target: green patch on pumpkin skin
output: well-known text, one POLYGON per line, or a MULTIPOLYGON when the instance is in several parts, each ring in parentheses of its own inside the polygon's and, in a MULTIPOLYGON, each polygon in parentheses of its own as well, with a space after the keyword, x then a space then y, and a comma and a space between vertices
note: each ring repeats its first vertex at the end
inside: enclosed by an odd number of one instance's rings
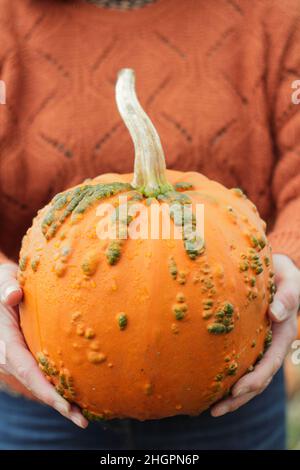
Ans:
POLYGON ((231 376, 236 375, 238 367, 238 364, 236 362, 232 362, 229 366, 226 372, 227 372, 227 375, 231 376))
POLYGON ((124 330, 127 326, 128 322, 127 315, 122 313, 118 315, 118 323, 120 330, 124 330))
POLYGON ((191 238, 187 239, 184 240, 184 245, 186 252, 190 259, 195 260, 199 255, 203 254, 205 249, 205 245, 204 240, 199 236, 195 235, 191 238))
POLYGON ((264 342, 264 351, 265 353, 267 349, 271 346, 272 342, 272 330, 269 330, 266 335, 264 342))
POLYGON ((41 352, 40 351, 37 355, 37 360, 41 367, 41 370, 49 377, 53 377, 58 375, 58 371, 54 364, 49 361, 47 357, 41 352))
POLYGON ((26 267, 27 267, 28 261, 29 259, 27 255, 25 255, 21 257, 19 263, 19 268, 21 271, 25 271, 26 267))
POLYGON ((32 271, 36 272, 38 268, 38 266, 40 262, 40 256, 36 256, 31 262, 31 265, 32 271))
POLYGON ((105 420, 105 418, 104 414, 96 414, 92 412, 91 412, 87 409, 83 409, 81 410, 84 417, 89 421, 101 421, 105 420))
POLYGON ((194 189, 194 188, 193 184, 186 182, 177 182, 179 183, 175 183, 174 187, 175 191, 185 191, 194 189))
MULTIPOLYGON (((188 195, 180 192, 194 187, 190 184, 181 182, 174 186, 168 184, 157 192, 149 194, 139 187, 136 191, 129 183, 112 182, 114 183, 106 184, 99 183, 94 185, 88 184, 84 184, 76 188, 57 195, 51 201, 50 206, 43 219, 41 225, 42 232, 46 239, 49 240, 54 237, 62 224, 71 216, 72 222, 76 222, 79 217, 98 201, 115 195, 122 192, 130 192, 130 202, 143 200, 146 196, 146 205, 151 204, 154 199, 167 203, 171 206, 176 203, 182 207, 193 202, 188 195)), ((196 226, 195 216, 192 216, 189 230, 184 235, 184 247, 189 258, 193 260, 204 252, 204 240, 192 231, 196 226)), ((119 258, 116 249, 107 255, 109 264, 115 264, 119 258)), ((128 225, 132 220, 133 216, 127 216, 127 220, 123 222, 128 225)), ((180 224, 186 226, 186 221, 182 218, 180 224)), ((116 217, 118 209, 117 207, 115 217, 116 217)))
POLYGON ((223 380, 224 378, 224 374, 222 373, 220 373, 216 375, 215 380, 215 381, 219 382, 223 380))
POLYGON ((216 334, 216 335, 226 333, 226 326, 221 323, 213 323, 207 326, 207 328, 209 333, 216 334))
POLYGON ((246 198, 246 196, 242 189, 237 187, 236 188, 232 188, 231 190, 237 197, 242 198, 246 198))
POLYGON ((59 228, 71 214, 75 214, 79 215, 84 213, 87 209, 100 200, 111 197, 119 193, 133 190, 132 186, 128 183, 113 182, 109 184, 104 184, 100 183, 93 185, 84 184, 72 190, 67 191, 64 193, 60 193, 53 198, 50 204, 50 207, 47 212, 42 221, 42 232, 47 240, 48 239, 52 238, 56 233, 59 228))
POLYGON ((151 206, 152 203, 156 201, 156 198, 150 197, 148 197, 145 202, 146 206, 151 206))
POLYGON ((260 361, 263 357, 264 356, 264 352, 262 350, 258 355, 256 361, 256 363, 260 361))
POLYGON ((214 321, 207 326, 208 333, 219 335, 217 334, 225 334, 231 332, 234 328, 234 321, 233 317, 234 311, 234 307, 231 303, 227 302, 214 314, 214 321))
POLYGON ((108 264, 113 265, 115 265, 119 260, 121 256, 121 241, 119 240, 115 240, 110 243, 106 252, 106 257, 108 264))
POLYGON ((173 312, 176 319, 177 320, 179 321, 184 319, 186 314, 186 308, 180 305, 178 305, 173 307, 173 312))
POLYGON ((168 266, 169 272, 173 279, 175 280, 177 278, 178 270, 177 265, 173 257, 170 257, 168 262, 168 266))

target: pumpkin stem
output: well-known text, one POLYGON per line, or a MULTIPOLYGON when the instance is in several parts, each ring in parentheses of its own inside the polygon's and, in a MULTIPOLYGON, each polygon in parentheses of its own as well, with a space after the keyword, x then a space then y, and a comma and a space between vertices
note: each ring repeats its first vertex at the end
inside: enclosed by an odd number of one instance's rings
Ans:
POLYGON ((136 95, 135 86, 135 74, 133 70, 126 68, 119 71, 116 87, 116 99, 118 108, 124 122, 129 131, 133 141, 135 150, 134 177, 132 182, 132 186, 140 191, 147 197, 154 197, 160 194, 163 194, 173 189, 172 185, 167 182, 166 175, 166 167, 164 154, 159 136, 151 121, 141 106, 136 95))

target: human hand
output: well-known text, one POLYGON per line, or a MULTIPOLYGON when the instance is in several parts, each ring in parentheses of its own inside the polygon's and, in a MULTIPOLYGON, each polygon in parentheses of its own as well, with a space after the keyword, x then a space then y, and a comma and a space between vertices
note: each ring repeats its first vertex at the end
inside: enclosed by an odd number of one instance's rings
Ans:
POLYGON ((231 396, 224 400, 222 400, 212 407, 211 412, 212 416, 217 417, 233 411, 245 404, 257 395, 263 392, 270 383, 273 377, 281 366, 291 343, 296 336, 297 332, 297 314, 299 306, 300 296, 300 271, 290 259, 286 255, 274 254, 273 259, 275 274, 275 281, 277 289, 274 300, 269 309, 269 315, 273 323, 272 326, 273 339, 272 344, 265 354, 263 358, 256 366, 253 372, 251 372, 242 377, 234 386, 232 390, 231 396))
POLYGON ((6 363, 0 367, 7 373, 17 378, 36 398, 55 409, 64 416, 72 421, 77 425, 84 428, 89 424, 76 406, 71 404, 58 394, 53 386, 47 381, 27 347, 19 325, 18 305, 22 298, 23 292, 16 278, 17 271, 17 267, 14 263, 0 264, 0 340, 4 343, 6 351, 6 363))

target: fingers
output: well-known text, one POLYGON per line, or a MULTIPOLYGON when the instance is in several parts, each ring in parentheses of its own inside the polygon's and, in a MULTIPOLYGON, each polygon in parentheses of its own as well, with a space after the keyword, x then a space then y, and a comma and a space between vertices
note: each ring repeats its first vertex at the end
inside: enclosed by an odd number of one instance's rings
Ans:
POLYGON ((53 386, 49 383, 40 370, 34 358, 22 343, 15 342, 7 345, 7 363, 9 370, 13 371, 16 378, 40 400, 46 404, 56 409, 59 413, 73 421, 77 425, 84 428, 88 425, 87 421, 82 415, 76 407, 72 406, 62 397, 58 394, 53 386))
POLYGON ((13 264, 4 264, 0 266, 0 301, 3 305, 8 306, 14 306, 21 302, 22 296, 22 290, 16 278, 17 266, 13 264))
POLYGON ((273 377, 281 366, 291 342, 294 338, 296 333, 296 321, 294 317, 281 324, 275 324, 273 328, 273 340, 272 344, 259 364, 255 367, 254 371, 243 376, 235 385, 232 390, 232 396, 218 403, 212 408, 211 413, 214 417, 220 416, 228 412, 234 411, 265 390, 270 383, 273 377))
POLYGON ((300 286, 295 280, 285 279, 279 283, 277 292, 275 296, 274 300, 270 307, 270 311, 269 314, 272 320, 277 322, 281 322, 285 320, 290 316, 296 313, 299 304, 300 286))
POLYGON ((270 307, 269 315, 272 320, 276 322, 282 322, 297 312, 299 306, 300 294, 300 273, 299 271, 289 258, 283 255, 274 255, 274 265, 276 273, 276 277, 277 291, 275 295, 274 300, 270 307))
POLYGON ((57 393, 54 387, 47 380, 39 368, 34 358, 26 347, 23 336, 19 328, 16 312, 12 307, 18 304, 22 298, 22 290, 16 278, 17 270, 17 266, 12 264, 2 264, 0 267, 0 299, 2 306, 0 304, 0 309, 3 314, 1 317, 1 339, 6 343, 6 363, 3 369, 7 372, 15 376, 25 387, 31 391, 34 396, 44 403, 54 408, 61 414, 72 421, 77 425, 83 428, 87 427, 88 423, 76 406, 69 403, 57 393))
POLYGON ((214 417, 219 417, 229 412, 230 412, 234 411, 255 397, 256 393, 255 392, 251 392, 251 393, 246 394, 237 398, 230 397, 223 401, 212 407, 211 411, 211 415, 214 417))
POLYGON ((72 404, 71 405, 71 409, 72 421, 80 427, 85 428, 88 426, 88 420, 85 419, 82 414, 81 411, 76 405, 72 404))
POLYGON ((236 384, 232 392, 234 397, 246 392, 250 391, 255 391, 259 392, 263 390, 268 383, 268 379, 272 378, 281 366, 291 343, 296 335, 296 318, 292 318, 281 324, 274 324, 273 329, 273 340, 271 345, 262 359, 253 372, 246 375, 236 384))
POLYGON ((254 371, 246 375, 239 380, 237 384, 233 387, 232 394, 235 397, 251 392, 261 393, 270 382, 272 378, 281 366, 291 342, 294 339, 296 331, 296 323, 294 317, 280 325, 275 324, 273 328, 273 339, 272 344, 266 353, 263 358, 255 368, 254 371))

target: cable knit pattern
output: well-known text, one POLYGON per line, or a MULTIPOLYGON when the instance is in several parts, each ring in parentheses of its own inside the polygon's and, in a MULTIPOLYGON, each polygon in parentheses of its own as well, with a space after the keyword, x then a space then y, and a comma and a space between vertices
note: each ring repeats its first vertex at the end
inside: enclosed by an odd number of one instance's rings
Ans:
POLYGON ((229 187, 240 186, 253 201, 272 231, 270 236, 275 251, 288 254, 300 264, 300 107, 291 103, 292 81, 300 78, 300 0, 215 0, 159 0, 143 8, 130 11, 109 10, 81 1, 27 0, 0 0, 0 78, 7 83, 7 105, 0 105, 0 214, 1 218, 0 247, 7 257, 16 258, 21 239, 36 212, 56 193, 89 177, 105 172, 129 172, 133 164, 133 148, 128 134, 118 115, 114 98, 114 88, 117 71, 124 66, 136 69, 138 92, 141 100, 160 133, 169 168, 199 171, 229 187))

